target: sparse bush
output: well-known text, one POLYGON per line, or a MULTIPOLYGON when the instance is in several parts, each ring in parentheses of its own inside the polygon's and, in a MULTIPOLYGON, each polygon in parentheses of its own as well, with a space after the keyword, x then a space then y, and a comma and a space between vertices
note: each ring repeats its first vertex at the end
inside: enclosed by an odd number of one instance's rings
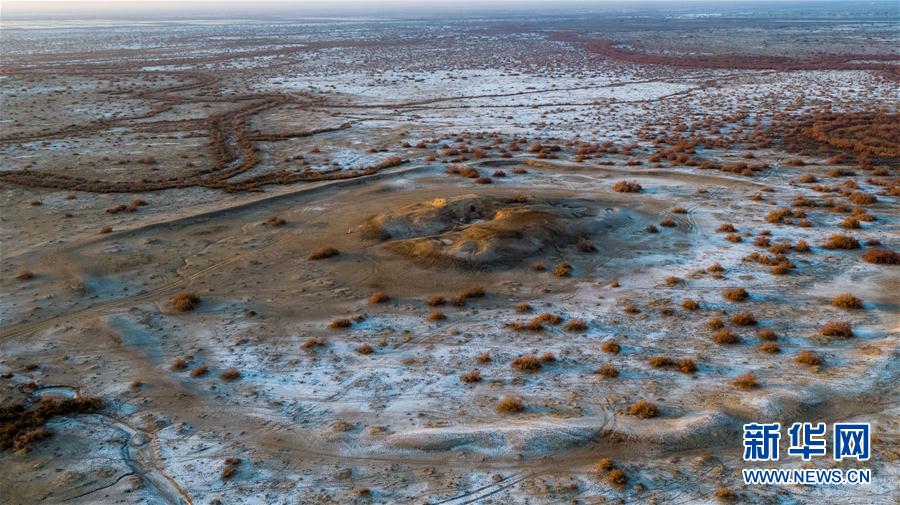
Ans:
POLYGON ((356 352, 360 353, 358 354, 368 355, 372 354, 374 352, 374 348, 369 344, 367 343, 363 343, 356 348, 356 352))
POLYGON ((618 376, 619 372, 617 368, 610 362, 605 363, 594 372, 597 374, 609 378, 614 378, 618 376))
POLYGON ((553 273, 556 277, 569 277, 571 274, 572 266, 567 262, 560 263, 554 268, 553 273))
POLYGON ((735 233, 731 233, 725 236, 726 240, 733 243, 739 243, 743 240, 740 234, 735 233))
POLYGON ((446 316, 443 312, 438 310, 434 310, 426 316, 426 319, 430 321, 438 321, 445 320, 446 316))
POLYGON ((832 234, 821 247, 828 249, 845 249, 843 250, 859 249, 860 245, 857 239, 846 235, 836 234, 832 234))
POLYGON ((735 227, 730 223, 723 223, 719 225, 719 226, 716 230, 716 232, 721 233, 735 233, 736 231, 735 227))
POLYGON ((15 275, 15 279, 21 282, 29 281, 34 278, 34 273, 29 270, 21 270, 15 275))
POLYGON ((678 360, 677 367, 680 372, 685 373, 695 373, 697 368, 696 367, 696 363, 692 360, 688 358, 682 358, 678 360))
POLYGON ((503 396, 498 402, 496 408, 497 412, 502 413, 518 413, 524 411, 525 407, 521 398, 513 396, 503 396))
POLYGON ((607 475, 607 482, 611 485, 617 488, 622 488, 627 484, 628 478, 626 474, 620 469, 617 468, 610 471, 607 475))
POLYGON ((442 305, 446 303, 446 299, 442 296, 438 295, 430 295, 426 300, 426 304, 433 307, 442 305))
POLYGON ((240 372, 235 368, 231 367, 223 371, 220 375, 220 379, 224 381, 233 381, 239 379, 241 376, 240 372))
POLYGON ((369 299, 369 304, 381 304, 390 301, 390 297, 386 294, 380 291, 377 291, 371 295, 369 299))
POLYGON ((606 340, 601 345, 601 349, 605 352, 612 354, 619 354, 621 350, 621 346, 614 340, 606 340))
POLYGON ((861 225, 859 220, 853 217, 848 216, 841 222, 840 227, 847 229, 860 229, 861 225))
POLYGON ((183 357, 177 357, 173 359, 173 360, 170 366, 171 369, 177 371, 185 370, 188 365, 188 360, 183 357))
POLYGON ((510 364, 513 369, 521 372, 532 373, 539 371, 542 367, 540 359, 534 354, 524 355, 516 357, 510 364))
POLYGON ((481 381, 481 376, 479 370, 472 370, 461 375, 460 378, 461 381, 467 383, 475 383, 481 381))
POLYGON ((873 195, 869 194, 860 192, 855 192, 849 195, 848 200, 853 203, 857 205, 871 205, 877 202, 877 198, 873 195))
POLYGON ((208 367, 205 365, 200 365, 191 370, 189 374, 192 377, 200 377, 206 375, 208 372, 208 367))
POLYGON ((757 331, 757 338, 764 341, 773 341, 777 340, 777 335, 773 329, 769 328, 765 328, 757 331))
POLYGON ((652 356, 648 361, 649 364, 655 368, 663 368, 673 366, 675 362, 667 356, 652 356))
POLYGON ((623 181, 616 182, 613 186, 613 190, 617 192, 622 192, 633 193, 642 191, 642 186, 636 182, 623 181))
POLYGON ((894 265, 900 264, 900 253, 884 248, 872 248, 865 251, 862 256, 863 261, 873 264, 894 265))
POLYGON ((760 345, 758 349, 762 352, 769 353, 780 353, 780 348, 777 343, 771 342, 765 342, 760 345))
POLYGON ((579 250, 586 253, 594 252, 597 250, 592 241, 584 237, 579 239, 576 245, 579 250))
POLYGON ((861 299, 849 293, 845 293, 832 298, 831 304, 836 307, 846 309, 859 309, 863 308, 863 303, 861 299))
POLYGON ((684 309, 692 311, 697 311, 700 307, 699 303, 693 299, 688 298, 682 301, 681 305, 684 309))
POLYGON ((728 502, 736 500, 736 495, 731 489, 724 487, 720 487, 716 489, 715 496, 718 500, 728 502))
POLYGON ((183 312, 193 310, 199 302, 200 298, 196 294, 188 292, 179 292, 171 300, 171 304, 176 311, 183 312))
POLYGON ((284 219, 276 216, 271 216, 273 217, 268 218, 265 223, 270 226, 277 227, 284 225, 286 222, 284 219))
POLYGON ((345 318, 336 318, 330 322, 329 327, 333 329, 339 329, 348 328, 352 326, 352 320, 345 318))
POLYGON ((741 326, 752 326, 757 324, 757 320, 753 314, 749 312, 741 312, 734 314, 731 318, 731 322, 736 325, 741 326))
POLYGON ((319 260, 329 258, 340 254, 336 248, 332 247, 325 247, 312 252, 308 256, 308 260, 319 260))
POLYGON ((746 390, 754 389, 759 387, 758 379, 754 374, 749 372, 736 377, 732 382, 732 384, 739 389, 746 390))
POLYGON ((854 336, 851 325, 846 322, 836 322, 832 321, 825 324, 821 329, 821 334, 824 336, 842 338, 849 338, 854 336))
POLYGON ((623 309, 626 313, 631 314, 637 314, 641 312, 639 308, 635 305, 631 303, 629 303, 625 305, 623 309))
POLYGON ((548 312, 542 312, 534 317, 532 320, 541 322, 553 325, 558 325, 562 323, 563 319, 558 315, 548 312))
POLYGON ((720 317, 712 317, 707 323, 707 327, 715 330, 720 329, 724 327, 724 323, 720 317))
POLYGON ((539 261, 537 261, 530 266, 532 270, 537 272, 541 272, 546 270, 546 267, 543 262, 539 261))
POLYGON ((677 226, 677 222, 670 218, 666 218, 659 222, 660 226, 667 227, 675 227, 677 226))
POLYGON ((681 278, 676 276, 668 276, 665 280, 665 284, 668 286, 674 286, 679 285, 684 283, 684 279, 681 278))
POLYGON ((568 321, 565 327, 566 331, 577 332, 581 332, 586 331, 588 327, 585 321, 581 319, 573 319, 568 321))
POLYGON ((656 417, 658 414, 658 408, 652 403, 645 400, 639 400, 628 407, 628 413, 634 416, 639 417, 644 419, 656 417))
POLYGON ((517 303, 515 308, 517 313, 529 313, 533 311, 533 307, 529 304, 526 302, 520 302, 518 303, 517 303))
POLYGON ((749 297, 749 293, 745 289, 741 287, 737 287, 726 290, 722 295, 728 300, 734 302, 740 302, 744 301, 749 297))
POLYGON ((723 266, 719 263, 714 263, 709 266, 708 266, 706 270, 711 273, 719 273, 724 272, 724 270, 723 266))
POLYGON ((811 351, 800 351, 794 359, 795 362, 806 365, 811 366, 820 366, 823 362, 822 358, 818 355, 811 351))
POLYGON ((644 229, 645 232, 650 233, 659 233, 659 229, 654 225, 652 224, 648 224, 644 229))
POLYGON ((542 363, 552 363, 556 361, 556 357, 553 353, 548 351, 541 354, 540 358, 539 358, 542 363))
POLYGON ((806 241, 801 239, 802 240, 798 240, 794 246, 794 250, 798 252, 808 252, 810 249, 810 247, 806 241))
POLYGON ((727 345, 736 344, 740 342, 740 337, 729 329, 725 328, 716 331, 712 336, 713 341, 719 344, 727 345))
POLYGON ((490 353, 486 351, 486 352, 481 353, 476 359, 477 362, 484 364, 488 363, 492 360, 491 359, 490 353))
POLYGON ((316 347, 324 346, 326 343, 324 339, 316 337, 308 337, 301 345, 302 349, 310 350, 316 347))

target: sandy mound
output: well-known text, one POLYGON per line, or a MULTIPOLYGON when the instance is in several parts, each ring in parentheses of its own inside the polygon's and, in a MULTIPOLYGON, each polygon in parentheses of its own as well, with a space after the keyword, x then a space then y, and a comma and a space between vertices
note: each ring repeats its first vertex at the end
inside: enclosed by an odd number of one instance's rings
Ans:
POLYGON ((439 199, 371 217, 360 228, 364 237, 391 240, 384 246, 389 250, 425 264, 501 265, 515 263, 547 249, 574 246, 581 238, 587 238, 602 230, 616 228, 612 221, 621 213, 613 212, 599 217, 598 207, 595 202, 579 199, 532 199, 521 203, 510 199, 467 195, 451 199, 439 199))

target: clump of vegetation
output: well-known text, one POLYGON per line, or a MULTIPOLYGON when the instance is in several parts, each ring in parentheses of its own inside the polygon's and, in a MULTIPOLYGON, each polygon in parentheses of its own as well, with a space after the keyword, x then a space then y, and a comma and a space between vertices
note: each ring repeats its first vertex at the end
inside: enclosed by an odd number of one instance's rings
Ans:
POLYGON ((621 346, 614 340, 606 340, 601 345, 601 349, 605 352, 612 354, 618 354, 621 350, 621 346))
POLYGON ((667 218, 662 220, 659 224, 664 227, 676 227, 677 225, 676 221, 670 218, 667 218))
POLYGON ((726 290, 722 295, 728 300, 734 302, 740 302, 744 301, 749 297, 749 293, 745 289, 741 287, 737 287, 726 290))
POLYGON ((853 203, 857 205, 871 205, 877 202, 877 198, 873 195, 869 194, 860 192, 855 192, 849 195, 848 200, 853 203))
POLYGON ((581 237, 575 246, 582 252, 588 253, 592 252, 596 252, 597 250, 595 246, 592 241, 584 237, 581 237))
POLYGON ((731 318, 731 322, 736 325, 741 326, 752 326, 757 324, 757 321, 754 315, 750 312, 741 312, 734 314, 731 318))
POLYGON ((336 256, 340 254, 340 253, 336 248, 332 247, 325 247, 320 249, 313 251, 308 255, 308 260, 319 260, 328 258, 336 256))
POLYGON ((266 224, 270 226, 275 227, 283 226, 286 222, 283 218, 275 216, 272 216, 267 219, 265 223, 266 224))
POLYGON ((184 357, 175 357, 170 365, 170 369, 177 371, 185 370, 188 365, 188 360, 184 357))
POLYGON ((735 227, 730 223, 722 223, 717 227, 716 232, 721 233, 735 233, 736 231, 735 227))
POLYGON ((723 328, 713 333, 712 337, 713 341, 719 344, 727 345, 736 344, 740 342, 740 337, 729 329, 723 328))
POLYGON ((533 354, 517 356, 511 363, 511 367, 515 370, 527 373, 533 373, 539 371, 542 367, 542 362, 537 356, 533 354))
POLYGON ((202 377, 208 373, 208 367, 205 365, 199 365, 190 371, 189 375, 192 377, 202 377))
POLYGON ((865 251, 862 256, 863 261, 873 264, 894 265, 900 265, 900 253, 884 248, 872 248, 865 251))
POLYGON ((798 252, 807 252, 811 249, 809 245, 806 241, 801 239, 796 242, 794 246, 794 250, 798 252))
POLYGON ((767 341, 773 341, 777 340, 777 335, 773 329, 769 328, 765 328, 757 331, 757 336, 760 340, 767 341))
POLYGON ((652 356, 648 361, 649 364, 655 368, 663 368, 675 365, 675 363, 672 359, 667 356, 652 356))
POLYGON ((816 367, 821 365, 823 361, 821 357, 815 353, 811 351, 800 351, 793 360, 797 363, 816 367))
POLYGON ((183 312, 193 310, 201 299, 196 294, 189 292, 179 292, 171 300, 171 304, 176 311, 183 312))
POLYGON ((781 350, 779 345, 773 342, 765 342, 760 345, 758 349, 762 352, 773 354, 775 353, 779 353, 781 350))
POLYGON ((634 193, 642 191, 642 186, 636 182, 623 180, 616 182, 613 186, 613 190, 617 192, 634 193))
POLYGON ((370 304, 379 304, 386 303, 390 300, 390 296, 380 291, 376 291, 370 296, 369 301, 370 304))
POLYGON ((836 307, 846 309, 859 309, 863 308, 863 301, 859 298, 849 293, 845 293, 837 296, 832 299, 831 304, 836 307))
POLYGON ((102 400, 93 397, 63 398, 44 397, 36 404, 27 407, 23 404, 7 404, 0 406, 0 450, 11 450, 18 453, 28 452, 32 443, 51 436, 52 432, 43 427, 52 417, 76 414, 97 412, 103 408, 102 400))
POLYGON ((726 236, 726 240, 733 243, 739 243, 743 240, 740 234, 735 233, 731 233, 727 235, 726 236))
POLYGON ((15 279, 21 282, 29 281, 34 278, 34 273, 29 270, 21 270, 15 275, 15 279))
POLYGON ((447 318, 445 314, 441 311, 437 310, 433 310, 435 311, 430 312, 426 317, 427 320, 432 321, 439 321, 444 320, 447 318))
POLYGON ((363 343, 356 348, 356 352, 360 354, 367 355, 374 353, 374 349, 371 345, 367 343, 363 343))
POLYGON ((677 367, 678 370, 683 373, 693 373, 697 371, 696 363, 692 359, 686 358, 682 358, 678 360, 677 367))
POLYGON ((330 322, 329 327, 332 329, 339 329, 348 328, 352 326, 352 320, 345 318, 336 318, 330 322))
POLYGON ((695 311, 699 309, 700 307, 699 303, 695 300, 689 298, 682 301, 681 305, 685 310, 695 311))
POLYGON ((242 461, 238 458, 231 457, 226 459, 221 473, 221 480, 227 480, 231 478, 236 474, 238 467, 242 461))
POLYGON ((605 363, 594 372, 597 374, 609 378, 614 378, 618 376, 620 371, 616 368, 611 362, 605 363))
POLYGON ((463 290, 457 293, 454 297, 452 301, 454 306, 464 306, 467 299, 478 298, 485 296, 485 290, 481 287, 475 287, 463 290))
POLYGON ((326 341, 322 338, 316 337, 308 337, 301 345, 301 347, 306 350, 310 350, 316 347, 320 347, 325 345, 326 341))
POLYGON ((846 322, 836 322, 832 321, 825 324, 821 329, 821 334, 828 337, 849 338, 854 336, 851 325, 846 322))
POLYGON ((616 468, 607 473, 607 482, 611 485, 617 488, 622 488, 627 484, 628 478, 624 471, 620 469, 616 468))
POLYGON ((514 396, 503 396, 498 402, 496 406, 497 413, 519 413, 524 411, 525 407, 521 398, 514 396))
POLYGON ((481 373, 477 370, 473 370, 460 375, 460 381, 467 383, 475 383, 481 381, 481 373))
POLYGON ((233 381, 239 379, 241 376, 241 374, 236 368, 232 367, 223 371, 220 375, 220 379, 224 381, 233 381))
POLYGON ((716 489, 715 496, 718 500, 728 502, 734 501, 737 497, 735 493, 731 489, 724 487, 720 487, 716 489))
POLYGON ((860 245, 857 239, 846 235, 838 234, 833 234, 827 238, 821 247, 828 249, 840 249, 847 250, 858 249, 860 245))
POLYGON ((529 304, 526 302, 520 302, 518 303, 517 303, 515 308, 517 313, 529 313, 533 311, 533 307, 529 304))
POLYGON ((565 327, 566 331, 577 332, 581 332, 586 331, 588 327, 585 321, 575 318, 577 319, 572 319, 568 321, 565 327))
POLYGON ((477 356, 476 361, 483 364, 489 363, 491 361, 491 357, 489 352, 486 351, 477 356))
POLYGON ((707 321, 707 327, 714 330, 724 328, 724 324, 723 320, 719 317, 714 317, 707 321))
POLYGON ((446 303, 446 299, 442 296, 438 295, 430 295, 426 300, 426 304, 433 307, 443 305, 446 303))
POLYGON ((553 273, 557 277, 568 277, 571 275, 572 267, 571 263, 565 262, 560 263, 554 268, 553 273))
POLYGON ((746 390, 754 389, 760 386, 757 377, 752 373, 748 372, 737 377, 732 381, 732 384, 739 389, 746 390))
POLYGON ((658 414, 658 407, 652 403, 645 400, 639 400, 628 407, 628 414, 645 419, 656 417, 658 414))
POLYGON ((639 308, 635 305, 632 303, 626 303, 623 309, 626 313, 631 314, 637 314, 641 312, 639 308))

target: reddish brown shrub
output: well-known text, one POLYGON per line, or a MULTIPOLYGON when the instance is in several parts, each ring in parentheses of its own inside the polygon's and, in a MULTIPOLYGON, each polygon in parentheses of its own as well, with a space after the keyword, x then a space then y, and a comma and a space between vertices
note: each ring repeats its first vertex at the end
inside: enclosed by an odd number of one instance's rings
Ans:
POLYGON ((748 312, 741 312, 734 314, 731 318, 731 322, 736 325, 741 326, 752 326, 758 323, 757 321, 752 313, 748 312))
POLYGON ((513 396, 503 396, 498 402, 496 408, 497 412, 502 413, 518 413, 524 411, 525 407, 521 398, 513 396))
POLYGON ((825 324, 821 329, 821 334, 825 336, 841 338, 849 338, 854 336, 851 325, 846 322, 836 322, 832 321, 825 324))
POLYGON ((613 354, 618 354, 621 350, 621 346, 614 340, 607 340, 601 344, 601 349, 605 352, 613 354))
POLYGON ((832 298, 831 304, 836 307, 846 309, 861 309, 863 306, 862 300, 859 298, 849 293, 845 293, 832 298))
POLYGON ((617 181, 613 186, 613 190, 617 192, 626 192, 630 193, 639 192, 642 190, 642 186, 636 182, 622 181, 617 181))
POLYGON ((461 381, 467 383, 475 383, 481 381, 481 376, 479 370, 472 370, 461 375, 460 378, 461 381))
POLYGON ((900 253, 884 248, 872 248, 865 251, 862 256, 863 261, 873 264, 894 265, 900 264, 900 253))
POLYGON ((749 297, 749 293, 745 289, 741 287, 737 287, 726 290, 722 295, 728 300, 734 302, 740 302, 745 300, 749 297))
POLYGON ((617 368, 611 363, 605 363, 595 371, 595 375, 596 374, 609 378, 614 378, 618 376, 619 372, 617 368))
POLYGON ((532 373, 539 371, 542 367, 541 360, 533 354, 516 357, 510 364, 513 369, 521 372, 532 373))
POLYGON ((175 310, 182 312, 193 310, 199 302, 200 298, 196 294, 188 292, 180 292, 171 299, 171 304, 175 310))
POLYGON ((317 260, 329 258, 340 254, 336 248, 332 247, 325 247, 312 252, 308 256, 308 260, 317 260))
POLYGON ((821 357, 813 352, 809 351, 800 351, 794 359, 795 362, 806 365, 811 366, 820 366, 823 361, 821 357))
POLYGON ((713 341, 719 344, 727 345, 736 344, 740 342, 740 337, 730 330, 726 328, 721 329, 716 331, 712 336, 713 341))
POLYGON ((644 400, 639 400, 628 407, 628 413, 637 417, 644 418, 644 419, 656 417, 658 414, 658 408, 654 404, 644 400))
POLYGON ((823 243, 822 247, 828 249, 845 249, 843 250, 859 249, 860 245, 857 239, 846 235, 837 234, 833 234, 823 243))
POLYGON ((731 383, 736 387, 745 390, 754 389, 760 386, 757 377, 752 373, 748 372, 737 377, 731 383))

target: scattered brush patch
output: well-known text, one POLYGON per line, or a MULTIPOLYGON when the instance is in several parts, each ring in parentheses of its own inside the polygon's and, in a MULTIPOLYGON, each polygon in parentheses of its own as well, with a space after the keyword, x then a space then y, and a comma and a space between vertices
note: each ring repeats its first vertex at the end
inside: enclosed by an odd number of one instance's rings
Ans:
POLYGON ((815 353, 811 351, 802 351, 795 356, 794 361, 800 364, 816 367, 822 365, 823 361, 821 357, 815 353))
POLYGON ((725 502, 730 502, 736 500, 737 496, 735 492, 728 488, 724 487, 718 487, 715 492, 715 496, 717 500, 725 502))
POLYGON ((567 277, 571 276, 572 266, 569 262, 562 262, 555 267, 553 271, 553 275, 560 278, 567 277))
POLYGON ((113 231, 112 227, 108 226, 104 226, 100 228, 99 233, 102 234, 108 234, 112 232, 113 231))
POLYGON ((718 233, 736 233, 736 229, 733 224, 729 223, 723 223, 719 225, 715 231, 718 233))
POLYGON ((480 355, 476 357, 476 361, 483 364, 490 363, 491 359, 490 353, 486 351, 486 352, 481 353, 480 355))
POLYGON ((645 232, 650 233, 659 233, 659 229, 654 225, 652 224, 648 224, 644 229, 645 232))
POLYGON ((572 332, 580 332, 587 331, 588 327, 585 321, 581 319, 572 319, 568 321, 565 327, 566 330, 572 332))
POLYGON ((725 236, 726 240, 733 243, 739 243, 743 240, 740 234, 736 233, 731 233, 725 236))
POLYGON ((706 268, 707 272, 712 273, 721 273, 725 270, 723 266, 719 263, 713 263, 706 268))
POLYGON ((589 253, 598 251, 597 249, 591 240, 583 237, 577 241, 576 247, 582 252, 589 253))
POLYGON ((685 309, 691 311, 697 311, 700 307, 699 303, 695 300, 689 298, 682 301, 681 306, 685 309))
POLYGON ((236 368, 232 367, 223 371, 220 375, 221 380, 230 382, 239 379, 241 376, 241 374, 236 368))
POLYGON ((192 377, 200 377, 205 376, 208 372, 208 367, 205 365, 199 365, 190 371, 189 374, 192 377))
POLYGON ((614 378, 618 376, 619 372, 617 368, 611 363, 607 362, 600 366, 595 372, 595 374, 600 375, 604 377, 610 378, 614 378))
POLYGON ((749 390, 754 389, 759 387, 759 383, 757 377, 752 373, 748 372, 737 377, 732 381, 732 385, 733 385, 739 389, 745 390, 749 390))
POLYGON ((325 247, 320 249, 313 251, 308 255, 308 260, 319 260, 328 258, 336 256, 340 254, 340 253, 336 248, 332 247, 325 247))
POLYGON ((675 286, 679 285, 684 284, 684 279, 676 276, 668 276, 665 280, 665 284, 668 286, 675 286))
POLYGON ((239 458, 230 457, 225 460, 221 475, 221 480, 229 480, 236 474, 238 466, 240 465, 241 461, 239 458))
POLYGON ((857 205, 871 205, 877 202, 877 199, 875 195, 859 192, 854 192, 848 196, 848 200, 853 203, 857 205))
POLYGON ((426 315, 426 319, 430 321, 441 321, 447 319, 446 314, 439 310, 435 310, 426 315))
POLYGON ((845 293, 837 296, 832 299, 831 304, 835 307, 846 309, 863 309, 863 301, 859 298, 849 293, 845 293))
POLYGON ((556 357, 553 353, 548 351, 541 354, 539 358, 542 364, 543 363, 552 363, 556 361, 556 357))
POLYGON ((453 305, 458 306, 464 306, 466 301, 473 298, 480 298, 485 296, 485 292, 484 288, 480 287, 474 287, 465 289, 457 293, 454 297, 452 301, 453 305))
POLYGON ((426 300, 426 304, 433 307, 438 306, 444 305, 446 303, 446 299, 442 296, 438 295, 430 295, 426 300))
POLYGON ((670 210, 673 214, 687 214, 688 210, 682 207, 675 207, 670 210))
POLYGON ((614 340, 606 340, 601 345, 601 349, 605 352, 612 354, 619 354, 621 350, 621 346, 614 340))
POLYGON ((348 328, 352 326, 352 320, 345 318, 338 318, 331 321, 329 325, 330 329, 341 329, 348 328))
POLYGON ((304 350, 311 350, 317 347, 321 347, 326 345, 326 341, 322 338, 318 337, 310 337, 305 339, 301 346, 304 350))
POLYGON ((175 371, 180 371, 186 369, 188 365, 188 360, 184 357, 177 357, 173 359, 170 365, 170 368, 175 371))
POLYGON ((103 402, 99 398, 89 397, 80 397, 72 399, 43 397, 36 404, 28 408, 23 404, 8 404, 0 405, 0 450, 11 450, 17 453, 24 453, 29 451, 32 443, 51 436, 52 432, 43 427, 52 417, 97 412, 103 408, 103 402))
POLYGON ((563 319, 561 316, 548 312, 542 312, 534 317, 532 320, 553 325, 558 325, 562 323, 563 319))
POLYGON ((534 353, 529 355, 524 355, 516 357, 511 363, 511 366, 514 370, 527 373, 533 373, 539 371, 542 367, 541 361, 534 353))
POLYGON ((526 302, 521 302, 517 303, 515 308, 516 312, 521 313, 530 313, 533 311, 533 307, 529 304, 526 302))
POLYGON ((900 265, 900 253, 895 252, 895 251, 883 248, 872 248, 865 251, 862 256, 863 261, 873 264, 892 265, 900 265))
POLYGON ((519 413, 525 410, 524 404, 521 398, 514 396, 505 396, 500 398, 496 406, 496 411, 500 413, 519 413))
POLYGON ((639 400, 628 407, 628 414, 645 419, 656 417, 658 414, 658 407, 652 403, 645 400, 639 400))
POLYGON ((734 302, 740 302, 745 301, 749 297, 749 293, 745 289, 741 287, 737 287, 726 290, 723 294, 725 299, 734 302))
POLYGON ((842 338, 850 338, 854 336, 851 325, 846 322, 836 322, 832 321, 825 324, 820 331, 823 336, 842 338))
POLYGON ((723 320, 719 317, 714 317, 707 321, 707 327, 714 330, 724 328, 724 324, 723 320))
POLYGON ((810 247, 808 243, 804 240, 801 239, 796 242, 793 247, 795 251, 800 252, 806 252, 810 251, 810 247))
POLYGON ((660 226, 667 227, 675 227, 677 226, 677 222, 670 218, 666 218, 659 222, 660 226))
POLYGON ((476 383, 481 381, 481 373, 477 370, 473 370, 460 375, 460 380, 465 383, 476 383))
POLYGON ((371 345, 367 343, 363 343, 356 348, 356 352, 357 352, 364 355, 369 355, 374 353, 374 349, 371 345))
POLYGON ((757 338, 764 341, 773 341, 777 340, 777 335, 775 331, 770 328, 765 328, 757 331, 757 338))
POLYGON ((740 342, 740 337, 728 328, 723 328, 713 333, 712 338, 715 343, 725 345, 731 345, 736 344, 740 342))
POLYGON ((636 182, 623 180, 616 182, 613 186, 613 190, 617 192, 630 193, 636 193, 642 191, 642 186, 636 182))
POLYGON ((655 368, 663 368, 667 367, 674 366, 675 362, 670 357, 666 356, 652 356, 648 361, 649 364, 655 368))
POLYGON ((537 272, 541 272, 546 270, 546 268, 545 264, 541 261, 537 261, 530 266, 532 270, 537 272))
POLYGON ((847 250, 858 249, 860 245, 857 239, 846 235, 838 234, 833 234, 827 238, 822 247, 826 249, 840 249, 847 250))
POLYGON ((618 489, 623 488, 627 484, 628 478, 624 471, 620 469, 616 468, 607 473, 607 482, 614 487, 618 489))
POLYGON ((680 358, 677 363, 677 368, 681 373, 685 373, 687 374, 691 373, 695 373, 697 369, 696 364, 692 359, 686 358, 680 358))
POLYGON ((194 309, 200 300, 199 296, 190 292, 179 292, 171 300, 171 304, 176 311, 183 312, 190 311, 194 309))
POLYGON ((752 326, 757 324, 757 321, 754 315, 750 312, 740 312, 733 315, 730 320, 734 324, 740 326, 752 326))
POLYGON ((780 353, 781 350, 779 345, 773 342, 765 342, 757 348, 762 352, 771 354, 780 353))
POLYGON ((641 312, 639 308, 635 305, 631 303, 627 303, 623 308, 624 312, 628 313, 629 314, 637 314, 641 312))
POLYGON ((369 304, 381 304, 386 303, 390 301, 390 296, 380 291, 377 291, 371 295, 369 299, 369 304))
POLYGON ((33 272, 29 270, 21 270, 15 274, 15 279, 18 281, 23 282, 31 280, 34 278, 33 272))
POLYGON ((860 221, 856 218, 851 216, 847 216, 840 224, 841 227, 847 229, 860 229, 861 227, 860 221))

